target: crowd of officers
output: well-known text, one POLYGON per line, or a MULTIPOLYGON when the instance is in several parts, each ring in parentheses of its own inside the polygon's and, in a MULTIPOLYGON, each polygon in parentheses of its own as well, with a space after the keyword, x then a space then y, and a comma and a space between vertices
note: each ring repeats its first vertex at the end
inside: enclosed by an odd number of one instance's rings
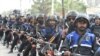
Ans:
POLYGON ((56 55, 55 54, 55 50, 57 53, 57 51, 61 52, 61 56, 100 56, 100 37, 100 15, 98 14, 93 15, 89 15, 81 13, 78 13, 74 11, 72 11, 68 13, 64 19, 62 19, 58 16, 50 16, 42 15, 31 17, 33 16, 28 17, 22 16, 15 17, 17 16, 11 17, 2 17, 0 14, 0 39, 3 45, 10 49, 9 53, 13 53, 14 49, 16 48, 18 49, 18 53, 17 56, 22 56, 20 55, 27 56, 58 56, 56 55))

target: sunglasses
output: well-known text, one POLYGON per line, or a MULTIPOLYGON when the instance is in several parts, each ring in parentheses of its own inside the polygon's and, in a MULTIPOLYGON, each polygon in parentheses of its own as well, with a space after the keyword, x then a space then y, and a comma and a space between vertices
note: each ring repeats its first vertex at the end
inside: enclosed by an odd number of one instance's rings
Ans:
POLYGON ((67 17, 67 19, 68 21, 75 20, 75 17, 67 17))

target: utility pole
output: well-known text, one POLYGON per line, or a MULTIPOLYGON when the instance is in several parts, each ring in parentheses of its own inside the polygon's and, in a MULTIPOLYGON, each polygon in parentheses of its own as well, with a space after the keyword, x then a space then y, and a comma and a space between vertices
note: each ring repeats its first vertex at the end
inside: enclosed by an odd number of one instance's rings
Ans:
POLYGON ((62 18, 64 19, 65 18, 65 14, 64 5, 64 0, 62 0, 62 18))
POLYGON ((52 0, 52 6, 51 11, 51 15, 54 15, 54 0, 52 0))

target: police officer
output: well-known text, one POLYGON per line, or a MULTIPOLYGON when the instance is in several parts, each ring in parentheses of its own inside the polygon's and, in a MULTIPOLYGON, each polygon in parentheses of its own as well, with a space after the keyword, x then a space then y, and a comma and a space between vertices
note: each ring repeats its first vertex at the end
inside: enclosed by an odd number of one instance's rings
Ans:
POLYGON ((74 23, 75 19, 78 14, 78 13, 74 11, 70 11, 70 13, 69 11, 65 20, 65 22, 67 22, 69 26, 69 28, 68 33, 72 32, 74 29, 74 23))
MULTIPOLYGON (((56 27, 58 22, 56 17, 52 16, 50 16, 50 18, 49 16, 47 20, 46 23, 47 21, 45 29, 43 29, 42 28, 41 33, 44 37, 45 41, 49 41, 50 39, 57 31, 56 32, 57 28, 56 27)), ((54 42, 55 42, 55 41, 54 40, 54 42)))
POLYGON ((20 56, 20 53, 24 50, 27 45, 27 37, 25 32, 24 31, 20 31, 20 38, 21 42, 20 46, 18 50, 18 54, 16 55, 20 56))
POLYGON ((35 19, 37 20, 37 24, 36 25, 37 31, 39 31, 40 32, 44 27, 45 29, 45 21, 44 23, 45 20, 43 16, 41 15, 40 15, 35 19))
POLYGON ((9 53, 13 53, 13 48, 14 50, 15 45, 17 45, 19 41, 19 35, 20 33, 19 32, 15 30, 14 32, 13 30, 13 40, 11 45, 11 49, 10 49, 9 53))
POLYGON ((90 28, 93 34, 94 32, 96 35, 100 33, 100 15, 96 15, 95 20, 95 24, 90 28))
POLYGON ((3 24, 3 18, 1 14, 0 17, 0 24, 3 24))
POLYGON ((4 45, 7 44, 7 48, 8 48, 13 36, 12 37, 13 33, 12 35, 12 30, 8 29, 7 29, 5 33, 4 45))
MULTIPOLYGON (((31 37, 33 38, 37 38, 38 40, 37 34, 36 36, 36 32, 40 32, 43 27, 44 22, 43 21, 43 16, 38 16, 35 20, 34 18, 32 22, 29 23, 31 23, 30 26, 32 27, 31 31, 32 33, 31 37), (36 20, 37 20, 37 21, 36 22, 36 20), (33 24, 32 25, 32 23, 33 23, 33 24)), ((23 51, 23 56, 28 56, 29 54, 29 52, 31 52, 31 56, 36 56, 36 47, 32 47, 36 45, 36 42, 32 41, 32 43, 29 43, 25 49, 24 53, 23 51)), ((32 20, 32 19, 31 18, 31 20, 32 20)), ((41 55, 42 55, 42 54, 41 53, 41 55)))
POLYGON ((16 18, 16 22, 14 23, 12 27, 16 29, 21 30, 22 24, 24 24, 24 16, 21 16, 16 18))
POLYGON ((13 15, 12 15, 7 23, 7 25, 11 30, 13 25, 13 23, 14 25, 16 21, 16 17, 13 15))
POLYGON ((94 25, 91 26, 93 27, 90 27, 92 33, 94 33, 97 38, 96 37, 97 43, 98 44, 100 45, 100 15, 97 14, 94 20, 94 25))
MULTIPOLYGON (((57 36, 53 37, 53 35, 55 35, 56 34, 56 24, 57 24, 57 21, 56 18, 52 16, 48 17, 48 19, 46 20, 47 23, 46 23, 46 27, 45 28, 41 28, 41 30, 38 31, 39 31, 42 37, 42 38, 40 38, 40 42, 43 43, 44 41, 48 41, 53 43, 58 43, 59 40, 58 40, 59 38, 57 38, 57 36), (54 40, 50 40, 52 38, 52 39, 55 38, 54 40), (56 38, 55 37, 56 37, 56 38)), ((31 45, 32 47, 31 47, 31 56, 36 56, 36 45, 37 43, 34 43, 31 45)), ((43 50, 43 48, 42 48, 44 45, 41 47, 41 49, 39 50, 39 54, 40 56, 45 56, 45 53, 44 52, 46 52, 45 50, 42 53, 41 50, 43 50)), ((49 47, 46 47, 45 49, 49 47)), ((41 23, 42 23, 42 20, 41 23)))
POLYGON ((65 42, 66 44, 66 51, 64 53, 65 56, 67 55, 69 56, 73 55, 72 56, 80 55, 81 56, 83 55, 88 56, 93 56, 96 51, 98 48, 96 45, 96 41, 95 36, 94 34, 90 33, 86 30, 89 26, 89 20, 88 19, 90 18, 86 17, 83 13, 83 16, 82 14, 78 16, 77 15, 75 22, 74 21, 75 31, 72 32, 67 35, 66 38, 65 42))

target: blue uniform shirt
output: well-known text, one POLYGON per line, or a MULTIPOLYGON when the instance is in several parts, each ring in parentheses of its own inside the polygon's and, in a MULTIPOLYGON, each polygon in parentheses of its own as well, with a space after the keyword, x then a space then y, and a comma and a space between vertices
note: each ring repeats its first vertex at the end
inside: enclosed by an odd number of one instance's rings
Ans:
POLYGON ((41 34, 44 36, 47 41, 56 33, 54 29, 49 27, 41 30, 41 34))

